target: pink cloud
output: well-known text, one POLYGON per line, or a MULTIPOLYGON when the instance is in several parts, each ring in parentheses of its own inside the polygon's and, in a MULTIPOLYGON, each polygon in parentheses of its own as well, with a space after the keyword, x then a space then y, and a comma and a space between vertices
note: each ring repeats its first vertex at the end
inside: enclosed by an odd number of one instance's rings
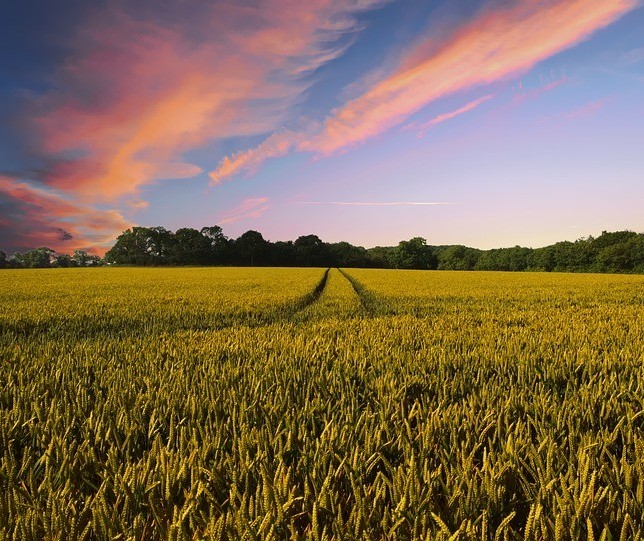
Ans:
POLYGON ((573 121, 594 116, 596 114, 600 111, 610 102, 610 98, 604 98, 587 102, 577 107, 550 115, 542 117, 543 122, 544 121, 558 120, 573 121))
POLYGON ((209 174, 211 180, 210 185, 214 186, 242 171, 251 172, 255 172, 265 160, 272 158, 281 157, 286 155, 296 148, 299 142, 303 140, 303 134, 298 133, 291 131, 281 131, 273 134, 256 147, 227 156, 219 163, 216 169, 209 174))
MULTIPOLYGON (((23 245, 49 243, 53 248, 75 245, 102 245, 129 225, 117 210, 100 210, 90 205, 120 200, 125 208, 140 210, 149 204, 138 199, 140 187, 160 179, 192 178, 203 173, 200 167, 183 159, 186 152, 218 139, 267 133, 280 127, 312 80, 306 75, 344 53, 347 41, 339 38, 360 29, 355 14, 382 4, 381 0, 260 0, 246 5, 236 2, 199 3, 189 10, 167 6, 161 11, 142 4, 135 10, 123 3, 98 7, 66 41, 70 54, 49 81, 53 90, 31 100, 28 126, 22 126, 35 138, 30 142, 46 167, 39 177, 43 185, 4 179, 1 196, 6 199, 14 230, 5 236, 23 245)), ((274 138, 261 148, 264 153, 280 155, 284 144, 274 138)), ((253 159, 249 154, 245 159, 252 167, 253 159)))
POLYGON ((437 125, 468 112, 474 109, 483 103, 492 99, 494 95, 489 94, 472 101, 457 109, 447 113, 441 114, 424 123, 417 125, 410 125, 410 128, 416 128, 418 131, 418 136, 423 137, 428 130, 437 125))
POLYGON ((599 100, 591 101, 577 108, 567 112, 562 115, 566 120, 574 120, 589 117, 594 115, 598 112, 605 106, 609 99, 601 99, 599 100))
POLYGON ((458 29, 439 47, 435 42, 432 32, 403 56, 398 69, 378 82, 364 93, 333 112, 318 135, 301 145, 301 149, 328 155, 356 145, 393 127, 434 100, 456 92, 506 79, 528 71, 537 63, 579 42, 638 6, 638 0, 607 0, 600 2, 589 0, 523 0, 506 7, 484 11, 467 25, 458 29))
POLYGON ((128 201, 127 200, 126 205, 130 208, 136 210, 143 210, 149 208, 150 204, 148 201, 146 201, 138 199, 133 199, 128 201))
POLYGON ((34 104, 39 112, 34 123, 44 155, 57 162, 45 176, 46 183, 59 189, 72 192, 86 200, 105 201, 136 192, 141 186, 162 178, 190 178, 203 172, 197 165, 182 162, 182 154, 218 138, 262 133, 275 129, 288 117, 290 108, 309 84, 303 76, 342 54, 344 45, 337 45, 338 37, 358 29, 354 13, 377 6, 379 2, 366 0, 313 0, 309 2, 290 0, 262 0, 246 7, 234 2, 206 4, 197 20, 181 17, 163 20, 159 17, 144 20, 112 7, 97 12, 71 40, 74 51, 55 76, 56 90, 42 97, 34 104))
POLYGON ((254 218, 258 217, 265 212, 269 208, 268 203, 268 198, 264 197, 259 198, 253 198, 245 199, 241 204, 222 215, 218 223, 223 224, 232 223, 250 218, 254 218))
POLYGON ((85 249, 102 256, 118 234, 132 225, 116 210, 99 209, 72 201, 63 194, 49 188, 40 187, 27 182, 0 176, 0 197, 8 203, 10 209, 8 218, 4 219, 2 225, 4 232, 0 237, 3 243, 8 243, 21 249, 28 249, 40 246, 46 246, 60 252, 70 252, 76 249, 85 249))
POLYGON ((569 83, 570 79, 565 75, 562 76, 544 83, 535 88, 526 88, 520 83, 514 90, 515 92, 512 100, 516 103, 520 103, 524 101, 537 98, 557 88, 569 83))

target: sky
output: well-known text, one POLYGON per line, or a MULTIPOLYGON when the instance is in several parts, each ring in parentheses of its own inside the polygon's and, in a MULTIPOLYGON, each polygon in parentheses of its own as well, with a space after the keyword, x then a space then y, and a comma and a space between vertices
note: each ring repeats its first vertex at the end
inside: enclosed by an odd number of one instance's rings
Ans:
POLYGON ((247 1, 127 0, 10 0, 0 3, 0 248, 8 254, 41 246, 68 253, 80 248, 103 255, 123 230, 135 226, 161 226, 171 229, 220 225, 231 239, 255 229, 274 242, 314 233, 327 242, 347 241, 361 246, 391 245, 419 235, 432 245, 461 244, 484 249, 518 245, 536 247, 617 230, 644 232, 644 5, 642 0, 258 0, 247 1))

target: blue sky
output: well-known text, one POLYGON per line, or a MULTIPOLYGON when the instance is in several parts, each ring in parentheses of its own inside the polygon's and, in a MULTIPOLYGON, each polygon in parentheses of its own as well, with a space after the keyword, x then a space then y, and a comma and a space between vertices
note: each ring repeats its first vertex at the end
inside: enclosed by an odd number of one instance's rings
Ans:
POLYGON ((451 2, 344 0, 225 2, 67 2, 62 6, 44 2, 4 3, 0 10, 0 248, 9 253, 42 245, 69 252, 79 247, 102 253, 123 229, 136 225, 162 225, 170 229, 220 224, 231 238, 253 228, 272 241, 314 233, 329 242, 343 240, 364 246, 389 245, 419 235, 432 244, 464 244, 481 248, 521 245, 534 247, 617 229, 644 230, 644 8, 639 0, 530 0, 451 2))

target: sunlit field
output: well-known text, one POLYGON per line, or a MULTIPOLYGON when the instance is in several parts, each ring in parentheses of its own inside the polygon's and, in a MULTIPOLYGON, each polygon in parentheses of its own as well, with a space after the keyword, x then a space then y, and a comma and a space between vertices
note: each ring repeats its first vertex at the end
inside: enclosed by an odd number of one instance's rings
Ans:
POLYGON ((644 536, 644 276, 374 270, 221 268, 160 269, 100 268, 2 271, 0 285, 0 539, 369 540, 628 540, 644 536))

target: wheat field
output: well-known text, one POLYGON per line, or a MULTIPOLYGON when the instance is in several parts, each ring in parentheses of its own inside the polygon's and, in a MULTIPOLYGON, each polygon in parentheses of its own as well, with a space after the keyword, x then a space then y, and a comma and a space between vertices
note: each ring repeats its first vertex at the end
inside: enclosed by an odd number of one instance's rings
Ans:
POLYGON ((101 268, 2 271, 0 294, 0 539, 345 540, 624 540, 644 539, 644 276, 327 269, 194 268, 180 269, 101 268))

